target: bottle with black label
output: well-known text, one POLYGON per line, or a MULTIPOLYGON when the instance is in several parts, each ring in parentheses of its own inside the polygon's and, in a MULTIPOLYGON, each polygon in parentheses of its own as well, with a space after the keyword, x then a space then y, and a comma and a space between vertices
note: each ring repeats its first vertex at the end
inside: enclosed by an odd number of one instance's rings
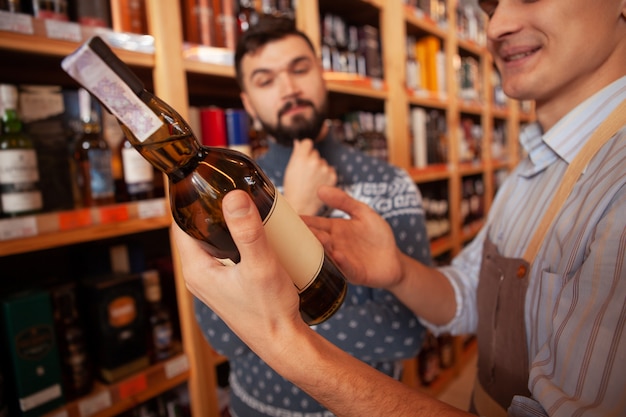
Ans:
POLYGON ((79 314, 76 299, 76 291, 73 283, 53 287, 50 292, 52 301, 53 313, 61 363, 61 369, 63 380, 63 388, 68 401, 86 394, 92 389, 94 378, 91 356, 87 344, 87 338, 83 322, 79 314))
POLYGON ((43 208, 43 199, 39 183, 39 170, 36 150, 32 139, 23 132, 23 125, 17 113, 18 92, 16 86, 3 84, 0 87, 0 107, 4 109, 2 113, 2 133, 0 137, 0 206, 2 217, 10 217, 38 212, 43 208))
POLYGON ((254 201, 263 219, 268 240, 275 250, 281 263, 293 280, 300 294, 300 311, 308 324, 317 324, 329 318, 342 304, 347 288, 343 274, 325 252, 322 245, 277 190, 266 175, 251 158, 235 150, 202 146, 185 120, 167 104, 146 90, 142 83, 99 37, 94 37, 81 46, 77 51, 63 60, 63 68, 102 102, 118 119, 127 137, 146 159, 168 176, 170 201, 174 220, 187 233, 198 240, 209 253, 225 264, 239 263, 240 255, 225 223, 221 207, 222 198, 231 190, 238 189, 246 191, 254 201))
POLYGON ((115 203, 115 189, 112 168, 112 156, 111 149, 101 133, 101 127, 89 93, 86 89, 80 89, 78 95, 80 116, 82 124, 82 131, 75 144, 74 159, 76 163, 77 181, 81 196, 83 205, 88 207, 115 203))

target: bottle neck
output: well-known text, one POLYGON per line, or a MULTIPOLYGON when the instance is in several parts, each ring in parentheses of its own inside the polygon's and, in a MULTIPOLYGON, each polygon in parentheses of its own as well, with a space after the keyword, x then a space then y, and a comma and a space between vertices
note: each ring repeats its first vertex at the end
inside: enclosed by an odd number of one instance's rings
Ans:
POLYGON ((5 133, 20 133, 22 130, 22 123, 17 114, 17 111, 14 109, 6 109, 3 116, 2 131, 5 133))

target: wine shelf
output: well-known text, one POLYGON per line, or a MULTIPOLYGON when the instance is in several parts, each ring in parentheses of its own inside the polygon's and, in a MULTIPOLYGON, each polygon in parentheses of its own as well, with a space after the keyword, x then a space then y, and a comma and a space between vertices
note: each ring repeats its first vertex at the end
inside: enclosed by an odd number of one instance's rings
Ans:
POLYGON ((188 380, 190 372, 188 357, 184 354, 180 354, 171 359, 151 366, 143 371, 137 373, 114 384, 106 384, 97 382, 91 392, 77 400, 68 403, 61 408, 46 414, 45 417, 113 417, 181 384, 188 380))

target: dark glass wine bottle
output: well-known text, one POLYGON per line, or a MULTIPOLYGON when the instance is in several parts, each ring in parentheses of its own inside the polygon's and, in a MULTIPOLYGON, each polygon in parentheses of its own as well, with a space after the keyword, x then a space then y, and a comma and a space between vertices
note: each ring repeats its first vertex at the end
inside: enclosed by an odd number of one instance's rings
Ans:
POLYGON ((112 153, 108 144, 102 135, 100 124, 92 108, 90 93, 84 89, 80 89, 78 93, 80 116, 82 124, 82 131, 76 142, 74 152, 74 159, 77 166, 76 170, 78 187, 79 187, 83 205, 88 206, 97 206, 115 203, 115 188, 112 170, 112 153))
POLYGON ((149 329, 148 334, 148 351, 152 364, 169 358, 175 354, 174 326, 170 312, 162 301, 162 295, 159 272, 155 268, 142 273, 145 301, 146 299, 146 315, 149 329))
POLYGON ((322 245, 277 190, 266 175, 253 160, 240 152, 229 149, 202 146, 194 136, 190 127, 178 113, 163 101, 146 90, 141 82, 99 37, 94 37, 62 61, 63 68, 96 97, 116 116, 128 138, 144 157, 168 176, 170 203, 174 220, 187 233, 198 240, 209 253, 226 264, 239 263, 240 255, 225 224, 221 207, 222 197, 232 190, 239 189, 246 191, 254 201, 264 222, 266 233, 283 266, 290 275, 300 294, 300 312, 308 324, 317 324, 329 318, 342 304, 347 288, 343 274, 325 252, 322 245))

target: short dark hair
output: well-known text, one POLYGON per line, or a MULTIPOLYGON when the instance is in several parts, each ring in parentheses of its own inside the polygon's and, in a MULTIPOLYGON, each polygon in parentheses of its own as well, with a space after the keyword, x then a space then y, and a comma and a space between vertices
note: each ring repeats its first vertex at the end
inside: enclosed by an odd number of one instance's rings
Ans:
POLYGON ((292 19, 270 15, 265 15, 260 18, 258 22, 243 33, 238 40, 235 52, 235 62, 236 80, 243 91, 243 77, 241 69, 241 62, 244 56, 249 53, 253 53, 268 43, 282 39, 288 36, 297 36, 305 40, 313 53, 315 53, 315 49, 312 42, 306 34, 296 28, 295 21, 292 19))

